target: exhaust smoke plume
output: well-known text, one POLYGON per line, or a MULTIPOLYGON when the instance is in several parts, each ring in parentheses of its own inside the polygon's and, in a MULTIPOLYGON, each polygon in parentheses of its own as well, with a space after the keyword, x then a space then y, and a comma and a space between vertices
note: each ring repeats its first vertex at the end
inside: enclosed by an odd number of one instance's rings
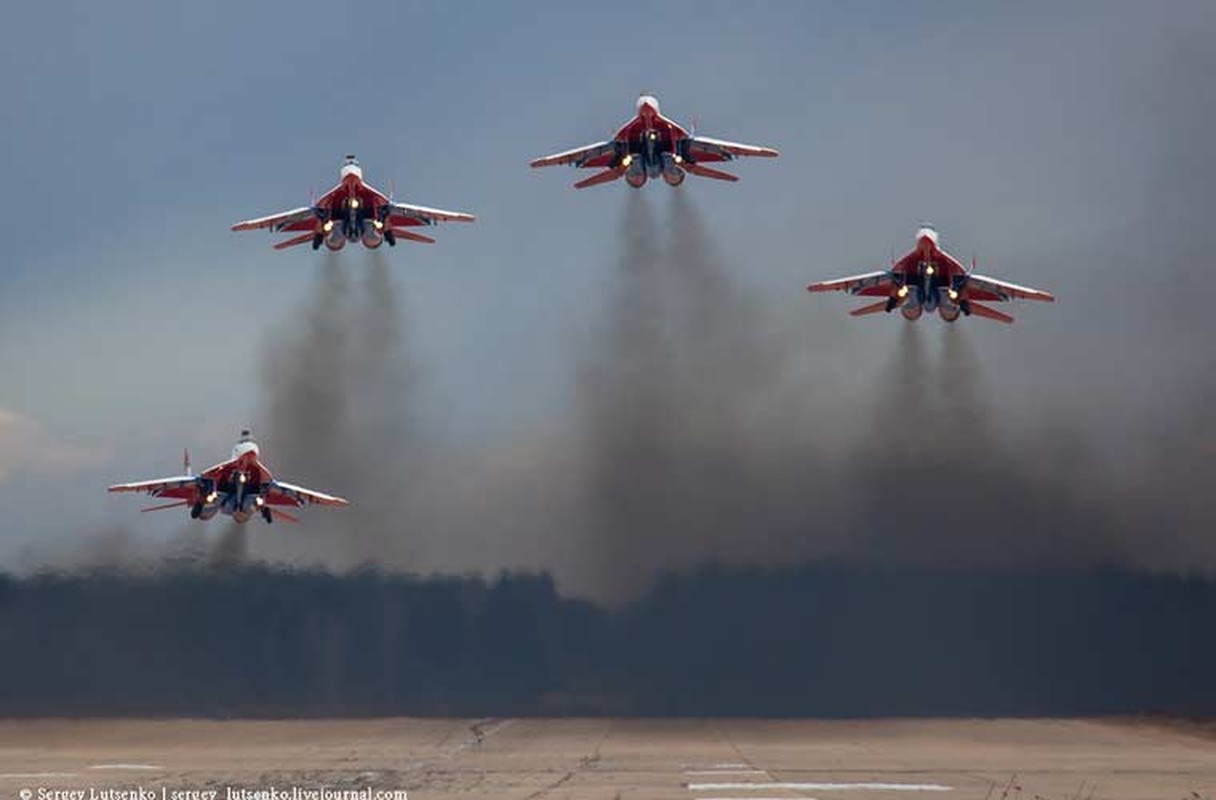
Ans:
MULTIPOLYGON (((552 570, 564 592, 620 601, 640 594, 658 572, 712 562, 779 565, 819 558, 938 569, 1069 568, 1109 563, 1138 568, 1213 568, 1216 551, 1200 498, 1216 476, 1216 429, 1209 422, 1213 393, 1210 314, 1172 288, 1206 285, 1206 255, 1216 247, 1203 215, 1214 166, 1210 103, 1167 103, 1171 125, 1147 119, 1161 157, 1127 228, 1151 240, 1155 292, 1143 293, 1145 262, 1121 234, 1081 244, 1071 262, 1103 265, 1102 283, 1060 271, 1053 315, 1079 314, 1083 292, 1099 292, 1105 313, 1120 324, 1112 350, 1138 339, 1159 344, 1122 366, 1132 381, 1143 364, 1160 384, 1154 405, 1126 424, 1131 402, 1098 392, 1061 363, 1012 365, 1044 383, 1072 387, 1077 400, 1046 399, 1012 423, 991 388, 994 370, 979 319, 905 321, 894 315, 838 323, 850 337, 861 324, 887 329, 889 352, 876 376, 847 389, 820 371, 824 342, 776 313, 799 289, 763 282, 764 259, 789 257, 756 245, 756 262, 736 263, 693 202, 704 183, 625 192, 611 290, 599 335, 579 354, 572 407, 554 410, 544 430, 508 429, 492 441, 458 445, 425 435, 418 373, 397 287, 400 252, 323 254, 307 309, 280 326, 264 355, 265 406, 260 431, 267 460, 285 478, 351 497, 350 509, 311 511, 302 525, 254 526, 248 544, 252 557, 344 569, 369 561, 388 569, 486 571, 522 566, 552 570)), ((1176 63, 1153 83, 1189 87, 1196 98, 1210 97, 1209 81, 1193 87, 1211 55, 1182 46, 1176 63)), ((801 298, 807 316, 844 313, 801 298)), ((1041 259, 1030 237, 1026 259, 1041 259)), ((1019 337, 1019 325, 1000 334, 1019 337)))
POLYGON ((369 561, 397 567, 408 566, 411 470, 421 445, 414 435, 411 367, 406 358, 397 292, 386 256, 377 249, 366 260, 328 254, 319 262, 320 275, 306 311, 286 324, 281 334, 267 349, 264 373, 267 397, 264 454, 272 468, 287 479, 347 496, 353 503, 348 509, 308 513, 306 523, 256 538, 258 553, 265 558, 346 568, 369 561))
POLYGON ((790 379, 794 331, 775 330, 761 303, 737 280, 687 196, 677 190, 662 237, 644 196, 627 195, 617 289, 603 334, 584 361, 583 428, 587 503, 583 509, 598 570, 589 592, 600 598, 627 599, 646 585, 656 572, 708 561, 779 564, 826 556, 884 564, 953 569, 1063 569, 1112 563, 1150 565, 1154 546, 1151 538, 1127 525, 1140 503, 1082 434, 1082 419, 1066 408, 1042 408, 1031 431, 1001 430, 985 388, 984 368, 970 342, 972 319, 951 325, 929 317, 916 323, 879 318, 897 329, 888 364, 866 395, 870 411, 790 379))

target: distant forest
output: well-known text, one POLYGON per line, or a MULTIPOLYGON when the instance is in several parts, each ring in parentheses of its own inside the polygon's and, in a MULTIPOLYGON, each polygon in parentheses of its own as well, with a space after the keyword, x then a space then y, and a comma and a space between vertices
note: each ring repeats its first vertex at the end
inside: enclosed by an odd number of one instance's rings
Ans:
POLYGON ((493 579, 397 575, 368 570, 341 575, 253 566, 219 569, 183 566, 147 575, 102 572, 0 577, 0 715, 180 714, 217 716, 410 715, 638 715, 773 716, 1066 715, 1159 712, 1197 716, 1216 714, 1216 580, 1107 570, 1049 574, 1010 573, 962 574, 816 564, 783 569, 712 567, 664 577, 635 602, 615 610, 560 596, 547 575, 505 574, 493 579))

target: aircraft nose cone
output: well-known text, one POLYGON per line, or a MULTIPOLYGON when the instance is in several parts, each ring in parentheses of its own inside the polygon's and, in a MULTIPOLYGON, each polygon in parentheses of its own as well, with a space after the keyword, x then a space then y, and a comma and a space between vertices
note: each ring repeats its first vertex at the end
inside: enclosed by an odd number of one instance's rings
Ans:
POLYGON ((651 95, 644 94, 640 96, 637 102, 637 111, 644 117, 652 117, 658 114, 659 110, 657 99, 651 95))

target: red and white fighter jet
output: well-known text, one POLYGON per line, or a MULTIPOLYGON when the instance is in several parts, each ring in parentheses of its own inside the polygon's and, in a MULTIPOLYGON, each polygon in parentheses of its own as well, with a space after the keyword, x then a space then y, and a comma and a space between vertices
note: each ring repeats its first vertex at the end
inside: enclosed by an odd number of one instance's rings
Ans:
POLYGON ((476 218, 470 214, 399 203, 363 181, 362 169, 354 155, 348 155, 341 169, 341 181, 309 206, 235 224, 232 231, 260 229, 299 234, 273 245, 278 250, 309 242, 316 251, 323 243, 332 251, 341 250, 347 242, 362 242, 368 249, 375 249, 385 242, 394 247, 398 238, 425 243, 434 243, 435 239, 406 229, 448 221, 471 222, 476 218))
POLYGON ((926 311, 937 311, 944 321, 953 322, 961 315, 975 315, 1011 324, 1014 317, 983 304, 989 302, 1005 302, 1015 299, 1025 299, 1054 302, 1054 296, 1045 291, 1018 285, 974 273, 974 258, 970 270, 941 247, 938 233, 932 226, 924 225, 917 231, 915 248, 893 262, 890 269, 810 284, 807 288, 811 292, 845 291, 853 295, 885 298, 849 312, 853 317, 899 309, 906 320, 916 320, 926 311))
POLYGON ((610 140, 536 159, 529 165, 534 168, 562 164, 572 165, 581 168, 597 168, 603 171, 574 184, 575 188, 583 188, 624 178, 633 188, 641 188, 649 178, 662 177, 670 186, 679 186, 683 181, 686 173, 731 182, 739 180, 735 176, 704 164, 729 161, 741 156, 777 157, 779 152, 771 148, 730 142, 695 135, 660 113, 658 99, 646 93, 637 99, 635 116, 617 131, 610 140))
POLYGON ((306 505, 347 506, 347 500, 277 480, 259 458, 259 449, 248 430, 244 430, 229 459, 196 475, 191 472, 188 452, 184 458, 184 475, 110 486, 108 492, 140 492, 161 498, 172 498, 174 502, 142 509, 146 512, 178 507, 189 507, 191 518, 207 520, 219 513, 231 516, 236 523, 246 523, 256 512, 269 524, 276 518, 299 523, 298 518, 282 510, 280 506, 301 507, 306 505))

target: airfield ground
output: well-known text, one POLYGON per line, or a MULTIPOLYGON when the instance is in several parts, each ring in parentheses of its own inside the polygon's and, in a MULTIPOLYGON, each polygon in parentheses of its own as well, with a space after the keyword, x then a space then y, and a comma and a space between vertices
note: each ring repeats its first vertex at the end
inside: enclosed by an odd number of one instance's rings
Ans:
POLYGON ((143 788, 162 798, 161 789, 217 790, 220 800, 232 789, 352 788, 407 789, 410 800, 438 798, 540 800, 597 798, 695 800, 795 798, 845 799, 976 798, 1053 798, 1216 798, 1216 737, 1210 727, 1145 720, 947 720, 837 721, 526 719, 465 720, 399 719, 373 720, 217 721, 209 720, 0 720, 0 799, 49 800, 48 790, 77 789, 143 788))

